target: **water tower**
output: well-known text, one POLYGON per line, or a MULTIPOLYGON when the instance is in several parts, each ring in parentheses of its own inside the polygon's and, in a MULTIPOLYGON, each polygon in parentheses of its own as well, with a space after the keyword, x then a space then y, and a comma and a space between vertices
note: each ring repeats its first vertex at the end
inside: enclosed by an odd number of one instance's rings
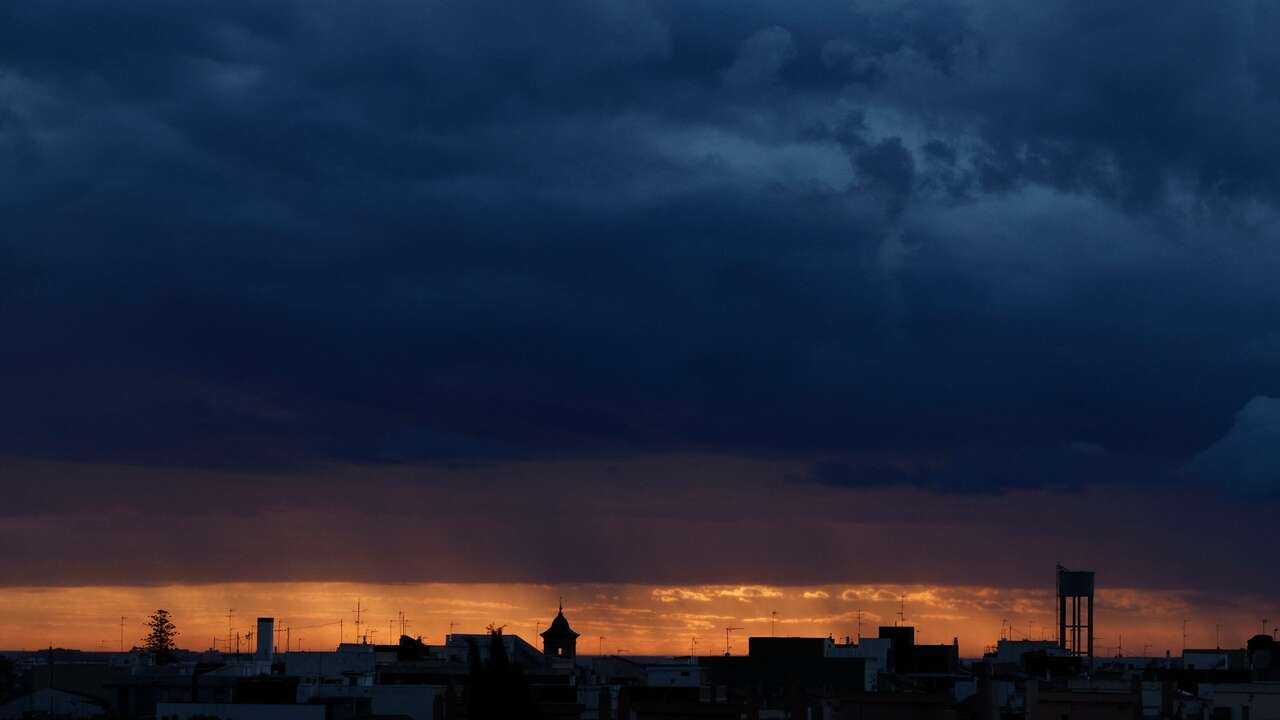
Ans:
POLYGON ((1057 568, 1058 634, 1058 645, 1072 656, 1085 658, 1088 666, 1092 668, 1094 652, 1094 571, 1071 571, 1059 564, 1057 568))

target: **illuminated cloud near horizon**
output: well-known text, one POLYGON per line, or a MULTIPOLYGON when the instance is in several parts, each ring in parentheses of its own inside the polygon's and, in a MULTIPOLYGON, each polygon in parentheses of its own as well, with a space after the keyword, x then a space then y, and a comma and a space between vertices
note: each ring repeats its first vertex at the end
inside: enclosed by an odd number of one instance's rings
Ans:
MULTIPOLYGON (((926 642, 948 643, 957 638, 966 656, 977 656, 999 636, 1042 638, 1053 634, 1052 588, 1003 588, 968 586, 758 586, 757 598, 743 602, 740 586, 699 586, 687 589, 689 599, 669 603, 658 589, 640 585, 566 585, 436 584, 266 583, 138 588, 100 587, 48 589, 0 588, 0 597, 13 619, 0 632, 0 648, 56 646, 115 648, 119 641, 119 617, 126 616, 126 645, 136 642, 146 615, 160 605, 172 611, 185 648, 225 647, 228 631, 227 608, 238 608, 231 629, 246 634, 259 614, 273 616, 298 649, 321 649, 355 637, 352 610, 360 601, 364 626, 375 643, 384 641, 389 621, 394 635, 403 611, 409 634, 436 643, 447 632, 478 632, 491 625, 531 640, 553 617, 561 597, 574 629, 595 640, 604 635, 607 652, 622 648, 633 654, 674 654, 688 652, 693 639, 702 652, 722 652, 724 627, 742 627, 738 640, 766 634, 845 637, 877 634, 876 626, 898 623, 899 598, 905 597, 904 616, 926 642), (872 601, 840 598, 877 597, 872 601)), ((1098 599, 1100 647, 1106 654, 1123 632, 1127 648, 1180 649, 1183 619, 1190 619, 1190 642, 1204 644, 1220 623, 1225 637, 1243 637, 1254 629, 1254 614, 1268 605, 1262 596, 1241 596, 1226 605, 1205 594, 1115 588, 1102 590, 1098 599)), ((594 652, 600 646, 594 641, 583 646, 594 652)))

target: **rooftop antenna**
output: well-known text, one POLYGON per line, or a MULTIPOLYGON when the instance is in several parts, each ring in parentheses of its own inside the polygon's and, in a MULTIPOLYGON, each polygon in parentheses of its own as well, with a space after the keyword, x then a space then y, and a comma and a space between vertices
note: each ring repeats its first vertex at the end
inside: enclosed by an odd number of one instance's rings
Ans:
POLYGON ((1182 622, 1182 652, 1184 655, 1186 651, 1187 641, 1187 627, 1188 621, 1184 618, 1182 622))
POLYGON ((120 652, 123 653, 124 651, 124 634, 125 622, 127 618, 124 616, 120 616, 119 629, 120 627, 120 652))
POLYGON ((733 631, 742 630, 745 628, 739 627, 725 627, 725 656, 729 656, 731 647, 730 634, 733 631))
POLYGON ((340 631, 340 641, 339 645, 343 644, 345 640, 344 625, 344 621, 341 617, 339 621, 340 631))
POLYGON ((770 624, 771 622, 771 637, 775 637, 775 625, 778 612, 774 609, 771 613, 770 624))
POLYGON ((859 644, 861 643, 861 637, 863 614, 864 611, 861 609, 857 609, 857 636, 859 644))
POLYGON ((691 636, 691 642, 690 663, 691 665, 695 664, 697 640, 697 636, 691 636))
POLYGON ((903 624, 905 621, 905 616, 904 612, 905 608, 905 594, 900 594, 899 602, 898 621, 895 622, 895 625, 903 624))
POLYGON ((598 647, 598 655, 602 656, 604 655, 603 651, 603 647, 605 636, 599 636, 598 639, 599 642, 598 647))
POLYGON ((1215 645, 1216 649, 1221 649, 1221 643, 1220 639, 1221 629, 1221 625, 1216 623, 1215 628, 1215 645))
POLYGON ((361 613, 362 611, 360 598, 358 598, 356 607, 354 611, 356 637, 358 642, 364 642, 360 632, 361 620, 361 613))

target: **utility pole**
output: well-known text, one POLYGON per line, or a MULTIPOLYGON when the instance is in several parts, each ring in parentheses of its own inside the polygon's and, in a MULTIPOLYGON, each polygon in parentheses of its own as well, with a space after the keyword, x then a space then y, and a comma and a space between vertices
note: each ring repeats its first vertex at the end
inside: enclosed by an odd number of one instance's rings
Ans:
POLYGON ((861 637, 863 618, 863 610, 858 608, 857 613, 857 635, 858 643, 861 644, 861 637))
POLYGON ((1188 621, 1184 618, 1182 622, 1182 654, 1185 655, 1187 642, 1187 627, 1188 621))
POLYGON ((696 664, 695 658, 696 654, 696 650, 697 640, 696 636, 691 636, 691 642, 690 663, 691 665, 696 664))
POLYGON ((123 653, 124 651, 124 632, 126 617, 124 616, 120 616, 120 621, 119 625, 120 631, 120 652, 123 653))
POLYGON ((770 620, 771 624, 771 637, 775 637, 775 626, 777 615, 777 610, 771 611, 771 616, 770 620))
POLYGON ((228 623, 227 648, 228 655, 231 651, 233 630, 233 620, 234 610, 229 608, 227 615, 228 623))
POLYGON ((603 647, 605 636, 599 636, 598 653, 599 657, 604 655, 603 651, 603 647))

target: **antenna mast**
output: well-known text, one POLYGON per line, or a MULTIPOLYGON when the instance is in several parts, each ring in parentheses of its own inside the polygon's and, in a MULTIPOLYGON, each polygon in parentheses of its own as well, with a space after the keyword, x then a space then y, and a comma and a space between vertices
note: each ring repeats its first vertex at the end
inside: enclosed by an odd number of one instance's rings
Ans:
POLYGON ((228 622, 227 649, 227 653, 230 654, 232 645, 232 637, 234 632, 233 623, 234 610, 229 608, 227 615, 228 622))
POLYGON ((730 635, 732 631, 742 630, 745 628, 739 627, 725 627, 725 655, 729 657, 731 648, 730 635))

